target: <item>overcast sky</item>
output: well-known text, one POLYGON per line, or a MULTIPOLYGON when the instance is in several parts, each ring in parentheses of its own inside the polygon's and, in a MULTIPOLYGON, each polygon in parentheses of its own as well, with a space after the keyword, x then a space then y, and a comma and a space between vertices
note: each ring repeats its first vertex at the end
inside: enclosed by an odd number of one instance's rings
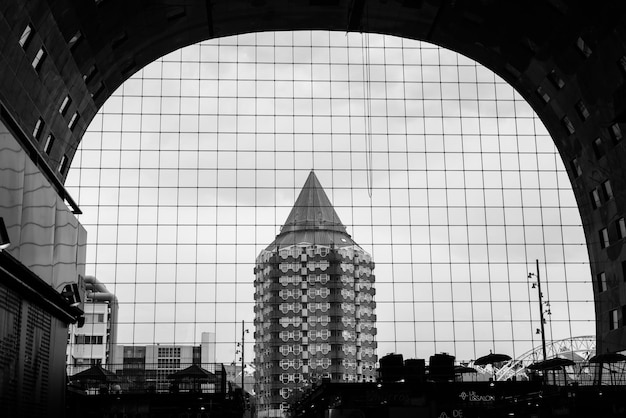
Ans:
MULTIPOLYGON (((427 44, 376 35, 317 32, 283 32, 246 35, 205 42, 174 52, 137 73, 110 98, 93 121, 72 164, 66 185, 85 213, 79 218, 89 233, 88 272, 97 276, 120 300, 119 344, 198 343, 201 331, 217 332, 218 361, 231 362, 243 319, 252 332, 254 259, 278 234, 310 170, 314 169, 352 238, 375 257, 379 357, 391 351, 422 358, 444 351, 468 361, 492 350, 518 356, 539 344, 537 294, 526 278, 538 258, 551 313, 547 338, 555 339, 594 334, 592 287, 583 231, 569 181, 549 135, 524 100, 493 73, 463 56, 427 44)), ((248 334, 246 358, 252 360, 252 334, 248 334)))

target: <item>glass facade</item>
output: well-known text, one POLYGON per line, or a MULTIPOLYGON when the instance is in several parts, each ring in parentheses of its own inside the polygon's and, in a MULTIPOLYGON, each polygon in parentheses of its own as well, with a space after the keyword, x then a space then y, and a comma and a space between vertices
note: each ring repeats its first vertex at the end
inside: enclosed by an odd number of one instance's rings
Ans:
MULTIPOLYGON (((443 351, 469 361, 493 350, 515 356, 540 345, 538 296, 528 277, 538 259, 545 301, 551 303, 545 331, 549 340, 595 334, 592 283, 580 216, 564 167, 549 135, 523 98, 493 73, 463 56, 428 44, 385 36, 320 32, 285 32, 242 35, 205 42, 175 51, 139 71, 108 100, 90 126, 73 161, 66 185, 85 213, 79 217, 88 232, 88 272, 98 277, 119 298, 118 344, 196 344, 204 331, 216 333, 216 362, 240 362, 241 323, 251 331, 254 318, 254 270, 256 258, 278 234, 308 173, 314 169, 342 221, 360 246, 376 260, 376 307, 378 352, 423 358, 443 351)), ((245 362, 254 360, 253 337, 245 338, 245 362)))

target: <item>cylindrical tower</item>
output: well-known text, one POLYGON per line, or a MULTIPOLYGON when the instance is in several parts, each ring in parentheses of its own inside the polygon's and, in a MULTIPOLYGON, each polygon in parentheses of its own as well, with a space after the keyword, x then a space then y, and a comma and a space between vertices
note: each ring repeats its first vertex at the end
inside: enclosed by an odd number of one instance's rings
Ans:
POLYGON ((311 172, 280 233, 272 243, 257 256, 255 271, 255 352, 258 416, 280 416, 308 385, 327 379, 334 382, 362 382, 375 380, 376 348, 374 265, 370 255, 354 242, 341 222, 315 174, 311 172))

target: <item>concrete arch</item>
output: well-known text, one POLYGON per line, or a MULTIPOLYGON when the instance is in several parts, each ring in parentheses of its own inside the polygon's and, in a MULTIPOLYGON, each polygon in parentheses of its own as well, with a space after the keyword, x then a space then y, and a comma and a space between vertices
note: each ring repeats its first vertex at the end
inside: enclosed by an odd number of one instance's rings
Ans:
POLYGON ((626 349, 626 311, 625 252, 618 220, 626 215, 626 173, 622 167, 626 129, 626 5, 617 0, 591 4, 550 0, 497 2, 461 0, 319 0, 297 1, 275 0, 207 0, 131 2, 123 0, 86 0, 34 1, 8 0, 0 7, 0 115, 21 140, 22 146, 65 198, 63 182, 74 153, 91 119, 114 90, 136 71, 166 53, 209 38, 256 31, 311 29, 376 32, 427 41, 459 52, 485 65, 509 82, 531 104, 551 134, 569 172, 585 230, 593 278, 604 272, 609 290, 595 286, 598 351, 626 349), (54 134, 54 143, 45 142, 48 134, 54 134))

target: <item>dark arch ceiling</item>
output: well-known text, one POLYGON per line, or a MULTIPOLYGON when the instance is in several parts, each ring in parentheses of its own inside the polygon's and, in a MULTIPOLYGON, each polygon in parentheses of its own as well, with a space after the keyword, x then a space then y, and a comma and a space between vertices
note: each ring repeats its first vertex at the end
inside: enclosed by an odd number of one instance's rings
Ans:
POLYGON ((132 74, 166 53, 203 40, 247 32, 308 29, 374 32, 427 41, 464 54, 487 66, 514 86, 528 101, 548 128, 566 165, 579 206, 589 250, 592 277, 605 272, 610 290, 601 293, 595 288, 598 349, 626 349, 626 297, 624 241, 616 229, 616 221, 626 215, 626 174, 622 166, 626 128, 626 1, 575 2, 562 0, 439 0, 50 0, 4 0, 0 6, 0 112, 63 195, 62 183, 74 153, 87 126, 105 100, 132 74), (46 52, 45 61, 34 71, 31 62, 42 47, 46 52), (34 32, 24 47, 18 43, 28 24, 34 32), (606 227, 611 244, 605 248, 600 244, 599 233, 606 227), (608 318, 617 309, 621 326, 612 330, 608 318), (31 134, 41 117, 46 130, 36 138, 31 134), (59 106, 68 95, 72 99, 66 114, 59 113, 59 106), (593 204, 590 198, 595 189, 601 197, 601 208, 593 204), (50 132, 57 140, 47 149, 44 139, 50 132), (607 180, 612 187, 607 193, 607 180))

